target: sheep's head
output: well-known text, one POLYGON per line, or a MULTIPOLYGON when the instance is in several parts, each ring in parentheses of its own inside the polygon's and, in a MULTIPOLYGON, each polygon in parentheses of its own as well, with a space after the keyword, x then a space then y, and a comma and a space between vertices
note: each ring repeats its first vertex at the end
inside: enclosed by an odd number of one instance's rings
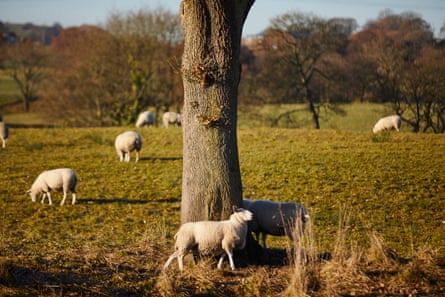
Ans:
POLYGON ((253 213, 248 210, 247 210, 240 208, 239 208, 231 215, 231 219, 234 220, 244 223, 243 222, 251 221, 253 218, 253 213))
POLYGON ((36 202, 37 198, 37 194, 31 190, 28 190, 27 193, 29 193, 31 197, 32 202, 36 202))

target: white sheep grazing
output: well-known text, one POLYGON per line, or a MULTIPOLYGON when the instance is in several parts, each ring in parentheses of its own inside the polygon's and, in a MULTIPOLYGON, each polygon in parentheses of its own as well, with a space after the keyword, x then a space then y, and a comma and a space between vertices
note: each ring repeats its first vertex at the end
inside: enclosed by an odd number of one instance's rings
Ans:
POLYGON ((170 124, 175 124, 173 125, 180 126, 181 124, 181 116, 179 113, 173 112, 165 112, 163 115, 163 126, 164 128, 168 128, 170 124))
POLYGON ((136 149, 136 163, 139 159, 139 152, 142 146, 142 140, 141 135, 136 132, 132 131, 128 131, 118 135, 115 140, 115 147, 118 154, 121 162, 125 161, 126 162, 130 162, 130 152, 136 149))
POLYGON ((154 114, 150 111, 146 111, 140 113, 136 122, 136 127, 139 128, 143 127, 144 126, 150 126, 154 125, 155 118, 154 114))
POLYGON ((72 192, 72 204, 74 205, 76 201, 76 193, 75 189, 77 182, 77 176, 73 169, 69 168, 60 168, 42 172, 36 179, 32 185, 30 190, 28 190, 31 196, 32 201, 36 203, 37 197, 40 193, 44 193, 41 202, 43 204, 47 195, 49 202, 50 206, 52 203, 50 192, 52 190, 63 190, 63 198, 60 205, 64 204, 67 197, 68 190, 72 192))
POLYGON ((221 256, 217 266, 219 270, 222 266, 222 263, 226 255, 229 257, 230 266, 232 270, 236 270, 233 259, 233 250, 238 249, 243 249, 246 243, 246 237, 248 229, 247 224, 252 218, 252 214, 249 210, 240 209, 230 216, 229 220, 219 221, 207 221, 191 222, 183 224, 175 236, 176 241, 175 246, 175 252, 169 258, 165 264, 164 269, 168 267, 175 258, 178 258, 179 269, 182 271, 184 267, 183 262, 184 256, 196 249, 201 255, 208 256, 221 256))
POLYGON ((249 230, 255 233, 257 241, 261 240, 258 236, 262 235, 262 242, 263 248, 266 248, 266 239, 268 233, 270 235, 281 236, 287 235, 292 240, 298 240, 302 235, 304 231, 306 223, 309 217, 306 209, 302 204, 292 202, 280 203, 267 200, 256 200, 252 201, 245 199, 243 201, 243 208, 250 210, 254 216, 253 220, 249 224, 249 230), (294 237, 298 235, 298 239, 294 237))
POLYGON ((2 140, 2 148, 5 148, 6 146, 7 140, 9 135, 9 131, 8 126, 6 123, 2 122, 0 122, 0 137, 2 140))
POLYGON ((375 125, 373 128, 373 133, 377 133, 384 130, 389 130, 394 129, 399 132, 401 125, 402 118, 398 115, 391 115, 393 116, 388 116, 380 119, 375 125))

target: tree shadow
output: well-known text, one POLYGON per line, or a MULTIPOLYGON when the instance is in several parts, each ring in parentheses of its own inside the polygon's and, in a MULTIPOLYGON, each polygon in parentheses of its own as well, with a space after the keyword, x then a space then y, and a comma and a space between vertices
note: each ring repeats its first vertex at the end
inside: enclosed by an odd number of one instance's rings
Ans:
POLYGON ((141 157, 140 160, 145 161, 163 161, 161 162, 174 161, 181 160, 184 158, 180 157, 141 157))
MULTIPOLYGON (((246 239, 246 247, 242 250, 235 251, 234 256, 236 259, 237 266, 242 267, 246 267, 250 265, 263 266, 268 266, 275 267, 286 266, 290 264, 293 251, 289 251, 285 249, 275 248, 268 248, 264 249, 253 237, 251 233, 248 233, 246 239)), ((315 259, 318 261, 325 261, 331 259, 331 253, 325 252, 316 255, 315 259)), ((311 259, 307 259, 308 261, 311 259)))
POLYGON ((153 200, 134 200, 126 198, 112 197, 114 198, 81 198, 83 199, 77 201, 76 204, 114 204, 112 203, 121 204, 140 205, 147 204, 152 202, 161 203, 176 203, 181 201, 181 198, 175 197, 170 197, 153 200))
POLYGON ((3 268, 5 270, 3 273, 5 278, 1 281, 3 285, 11 289, 19 290, 21 294, 31 295, 36 294, 44 294, 53 295, 58 292, 60 296, 68 294, 78 294, 82 296, 107 295, 110 294, 114 296, 129 296, 129 292, 124 289, 111 286, 104 286, 104 282, 90 277, 86 275, 79 274, 74 272, 50 272, 9 263, 6 263, 3 268))
POLYGON ((114 204, 112 203, 121 204, 126 204, 137 205, 146 204, 152 202, 151 200, 133 200, 126 198, 119 198, 113 197, 115 198, 81 198, 83 199, 77 201, 78 204, 114 204))

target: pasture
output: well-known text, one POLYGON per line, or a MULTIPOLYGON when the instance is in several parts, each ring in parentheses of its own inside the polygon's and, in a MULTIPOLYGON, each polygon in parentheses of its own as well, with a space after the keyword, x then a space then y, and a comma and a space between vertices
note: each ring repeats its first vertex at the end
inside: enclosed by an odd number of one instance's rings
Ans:
MULTIPOLYGON (((445 139, 443 135, 402 133, 387 133, 375 137, 371 132, 324 130, 240 127, 238 135, 239 151, 244 197, 250 199, 268 199, 278 201, 299 201, 307 207, 311 217, 310 227, 303 241, 306 254, 331 255, 317 262, 316 270, 310 270, 311 264, 288 261, 282 264, 246 266, 231 272, 226 261, 223 271, 213 270, 211 260, 193 265, 188 258, 185 272, 179 273, 175 261, 166 273, 160 270, 173 249, 173 237, 179 226, 182 165, 182 141, 181 129, 114 127, 110 128, 83 128, 11 129, 8 147, 0 151, 1 168, 0 189, 0 294, 8 296, 302 296, 302 290, 312 296, 440 296, 445 293, 445 139), (72 167, 79 176, 77 191, 78 203, 73 206, 69 195, 65 205, 60 207, 61 193, 52 193, 53 205, 33 203, 26 192, 41 171, 59 167, 72 167), (140 162, 134 163, 134 153, 129 163, 120 163, 113 144, 116 134, 129 129, 141 132, 143 139, 140 162), (307 273, 296 280, 297 271, 307 273)), ((269 236, 268 247, 285 251, 290 245, 286 238, 269 236)))

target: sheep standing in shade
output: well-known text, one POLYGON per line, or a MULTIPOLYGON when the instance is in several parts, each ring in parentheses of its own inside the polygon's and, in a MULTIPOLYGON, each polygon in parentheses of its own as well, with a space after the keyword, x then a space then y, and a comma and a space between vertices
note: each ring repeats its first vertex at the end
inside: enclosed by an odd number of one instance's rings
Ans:
POLYGON ((168 128, 170 124, 174 125, 178 126, 177 127, 181 125, 181 116, 179 113, 173 112, 165 112, 163 115, 163 126, 164 128, 168 128))
POLYGON ((270 235, 281 236, 287 235, 292 240, 298 240, 303 234, 309 216, 305 207, 298 203, 293 203, 289 202, 285 203, 280 203, 267 200, 255 200, 253 201, 245 199, 243 201, 243 207, 253 213, 253 219, 249 224, 249 230, 255 233, 258 242, 260 239, 260 233, 262 236, 262 244, 263 248, 266 248, 266 239, 268 233, 270 235))
POLYGON ((136 152, 136 163, 139 159, 139 152, 142 146, 142 140, 141 136, 137 132, 131 131, 127 131, 117 136, 115 140, 115 147, 118 154, 121 162, 125 161, 126 162, 130 162, 130 154, 134 149, 136 152))
POLYGON ((380 119, 375 125, 373 128, 373 133, 377 133, 386 130, 390 130, 394 129, 399 132, 401 125, 402 118, 398 115, 391 115, 393 116, 388 116, 380 119))
POLYGON ((2 141, 2 148, 5 148, 6 146, 7 141, 9 134, 9 129, 7 124, 3 122, 0 122, 0 137, 2 141))
POLYGON ((136 127, 139 128, 143 127, 144 126, 150 126, 154 125, 155 118, 154 114, 150 111, 147 111, 140 113, 136 122, 136 127))
POLYGON ((175 236, 176 241, 175 246, 175 252, 169 258, 164 266, 164 270, 170 265, 174 258, 178 258, 179 269, 182 271, 184 267, 183 262, 184 256, 196 249, 201 255, 208 256, 221 256, 217 266, 219 270, 222 266, 222 263, 226 255, 229 257, 230 266, 232 270, 236 270, 233 259, 233 250, 239 249, 243 249, 246 243, 246 237, 248 229, 247 222, 252 220, 252 214, 249 210, 240 209, 230 216, 229 220, 219 221, 207 221, 191 222, 183 224, 175 236))
POLYGON ((30 190, 28 190, 31 196, 32 201, 36 203, 37 197, 40 193, 44 193, 41 202, 44 203, 45 198, 48 197, 49 203, 51 206, 52 202, 50 194, 51 190, 63 190, 63 198, 60 205, 64 204, 67 197, 68 190, 72 192, 72 204, 74 205, 76 201, 76 193, 75 189, 77 182, 77 176, 74 170, 70 168, 60 168, 42 172, 36 179, 32 185, 30 190))

